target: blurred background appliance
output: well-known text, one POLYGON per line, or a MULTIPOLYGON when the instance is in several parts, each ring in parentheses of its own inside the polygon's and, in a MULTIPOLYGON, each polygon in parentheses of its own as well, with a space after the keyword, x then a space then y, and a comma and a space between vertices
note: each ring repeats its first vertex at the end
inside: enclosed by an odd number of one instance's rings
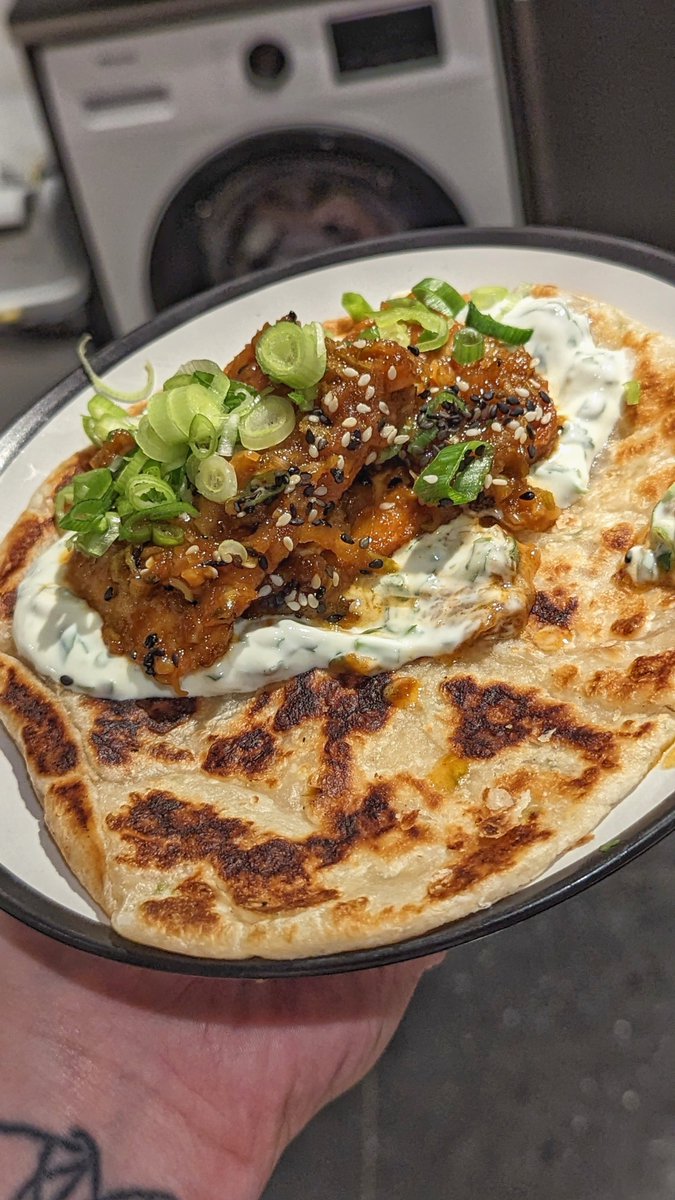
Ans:
POLYGON ((457 224, 508 225, 520 221, 521 213, 493 9, 487 0, 320 0, 312 3, 152 0, 129 3, 19 0, 13 15, 14 29, 27 48, 111 332, 122 333, 182 298, 224 280, 348 242, 418 227, 457 224))
MULTIPOLYGON (((94 280, 94 307, 89 319, 101 337, 125 331, 181 298, 242 274, 363 238, 433 225, 543 223, 617 234, 675 249, 672 197, 675 187, 675 3, 653 0, 639 19, 632 0, 286 0, 27 0, 17 0, 11 19, 14 34, 26 50, 94 280)), ((5 263, 0 233, 0 310, 5 263)))

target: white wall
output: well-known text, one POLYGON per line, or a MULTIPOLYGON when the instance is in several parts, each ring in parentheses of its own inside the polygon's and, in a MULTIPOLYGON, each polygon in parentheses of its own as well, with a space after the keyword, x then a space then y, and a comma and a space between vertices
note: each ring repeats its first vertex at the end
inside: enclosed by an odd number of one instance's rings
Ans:
POLYGON ((11 41, 6 22, 13 0, 0 0, 0 166, 8 166, 28 177, 32 176, 48 156, 48 141, 37 104, 34 99, 32 81, 24 64, 22 54, 11 41))

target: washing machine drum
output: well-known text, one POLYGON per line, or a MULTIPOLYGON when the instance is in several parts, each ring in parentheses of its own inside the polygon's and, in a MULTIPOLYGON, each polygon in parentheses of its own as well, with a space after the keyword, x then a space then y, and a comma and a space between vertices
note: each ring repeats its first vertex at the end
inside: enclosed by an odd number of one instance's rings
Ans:
POLYGON ((182 187, 169 204, 159 224, 150 258, 150 283, 153 302, 157 311, 211 286, 265 268, 281 266, 300 257, 346 244, 416 228, 463 224, 462 217, 451 198, 422 167, 397 150, 359 135, 319 130, 285 130, 239 142, 200 168, 182 187))

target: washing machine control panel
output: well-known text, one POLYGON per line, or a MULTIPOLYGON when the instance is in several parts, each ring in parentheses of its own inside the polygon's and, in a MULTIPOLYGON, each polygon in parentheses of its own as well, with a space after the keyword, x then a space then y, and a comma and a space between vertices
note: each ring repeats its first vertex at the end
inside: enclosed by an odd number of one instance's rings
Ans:
POLYGON ((330 27, 336 58, 339 75, 347 79, 358 72, 386 69, 408 63, 421 64, 438 61, 441 53, 433 5, 426 4, 402 9, 390 9, 381 13, 356 16, 332 22, 330 27))

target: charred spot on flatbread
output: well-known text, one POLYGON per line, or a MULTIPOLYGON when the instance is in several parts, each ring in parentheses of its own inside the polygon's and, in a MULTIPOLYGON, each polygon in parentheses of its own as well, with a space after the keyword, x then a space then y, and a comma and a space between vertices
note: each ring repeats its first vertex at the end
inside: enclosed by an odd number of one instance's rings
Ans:
POLYGON ((51 790, 51 796, 56 810, 72 819, 79 826, 85 831, 92 821, 93 813, 91 802, 86 785, 82 780, 76 779, 68 781, 53 783, 51 790))
POLYGON ((610 669, 598 670, 591 675, 586 688, 588 696, 602 696, 619 701, 634 699, 658 701, 660 697, 668 698, 675 676, 675 650, 667 650, 657 654, 640 656, 633 660, 628 669, 624 671, 610 669))
POLYGON ((601 537, 602 541, 605 546, 612 551, 623 552, 629 549, 634 542, 635 538, 635 531, 633 526, 627 522, 623 521, 601 531, 601 537))
POLYGON ((583 757, 603 765, 611 766, 617 762, 616 740, 613 735, 592 725, 579 722, 569 705, 548 701, 531 689, 521 689, 499 682, 482 685, 468 675, 444 681, 441 691, 454 707, 456 724, 452 739, 459 752, 468 759, 487 759, 552 730, 555 737, 581 753, 583 757))
POLYGON ((79 763, 78 747, 70 737, 57 705, 41 688, 25 681, 14 668, 10 668, 7 672, 5 685, 0 700, 19 722, 26 757, 42 777, 54 777, 64 775, 73 770, 79 763))
POLYGON ((648 614, 647 606, 643 604, 638 604, 623 616, 619 617, 610 625, 610 631, 622 637, 629 638, 634 637, 644 627, 648 614))
POLYGON ((7 583, 16 572, 25 566, 31 550, 42 538, 46 529, 54 526, 51 516, 43 517, 33 512, 29 511, 23 515, 10 533, 5 543, 0 570, 0 590, 4 589, 7 583))
POLYGON ((216 907, 214 890, 205 882, 196 878, 190 878, 179 884, 172 895, 162 898, 146 900, 141 907, 145 917, 151 925, 174 937, 180 937, 209 934, 214 932, 221 923, 216 907))
POLYGON ((342 814, 330 836, 313 834, 297 841, 277 835, 265 836, 257 832, 251 822, 220 815, 212 805, 191 803, 166 790, 154 790, 145 794, 131 793, 129 804, 121 812, 107 817, 108 829, 120 835, 128 850, 122 859, 129 858, 138 866, 169 870, 177 866, 199 864, 210 866, 225 882, 234 902, 243 908, 277 910, 310 906, 339 895, 332 889, 324 887, 316 877, 320 870, 341 860, 357 845, 368 844, 396 825, 396 815, 390 803, 390 792, 385 784, 370 788, 356 811, 342 814))
MULTIPOLYGON (((89 697, 87 703, 92 723, 89 741, 96 757, 101 764, 108 766, 123 766, 141 749, 143 730, 152 735, 166 735, 188 720, 197 710, 197 700, 189 698, 173 698, 142 701, 109 701, 89 697)), ((192 757, 191 753, 151 739, 153 756, 164 761, 185 761, 192 757)))
POLYGON ((568 597, 563 589, 557 588, 551 595, 545 591, 537 591, 531 613, 540 623, 566 629, 570 627, 572 618, 578 607, 579 601, 575 596, 568 597))
POLYGON ((513 868, 526 850, 536 843, 551 839, 552 833, 541 822, 537 814, 531 814, 524 823, 515 825, 499 837, 487 836, 471 839, 463 848, 456 862, 428 886, 427 893, 433 900, 446 899, 458 895, 490 877, 513 868))
POLYGON ((258 727, 227 737, 216 737, 212 743, 202 765, 204 771, 222 777, 237 775, 248 777, 254 777, 266 771, 276 756, 277 749, 274 737, 265 729, 258 727))

